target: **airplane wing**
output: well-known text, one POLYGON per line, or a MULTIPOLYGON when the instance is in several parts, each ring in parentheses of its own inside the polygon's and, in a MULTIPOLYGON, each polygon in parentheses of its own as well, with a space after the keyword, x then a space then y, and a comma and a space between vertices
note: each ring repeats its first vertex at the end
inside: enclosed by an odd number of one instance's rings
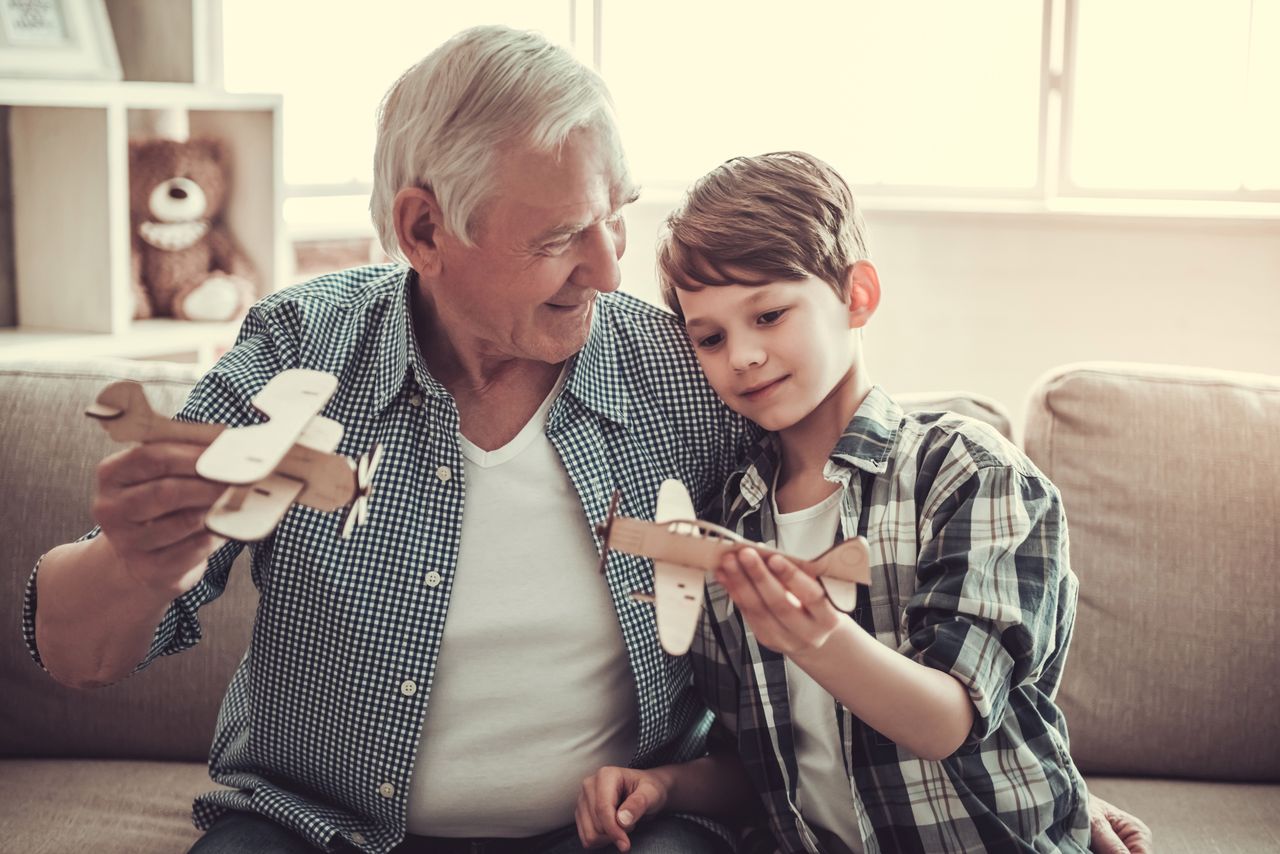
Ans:
MULTIPOLYGON (((702 569, 683 566, 665 561, 655 560, 655 606, 658 634, 663 649, 671 655, 683 655, 689 650, 700 615, 704 592, 705 573, 702 569)), ((687 490, 679 480, 667 479, 660 486, 654 520, 658 524, 674 521, 690 521, 697 517, 687 490)))
POLYGON ((222 482, 245 485, 256 483, 271 475, 313 418, 325 405, 337 388, 337 377, 323 372, 303 369, 291 369, 274 376, 253 399, 254 406, 269 417, 265 423, 223 430, 197 461, 197 472, 203 477, 222 482))
POLYGON ((212 532, 241 542, 255 542, 264 538, 272 532, 284 514, 302 491, 305 485, 302 481, 277 474, 272 474, 262 480, 249 486, 233 486, 226 490, 205 516, 205 527, 212 532))

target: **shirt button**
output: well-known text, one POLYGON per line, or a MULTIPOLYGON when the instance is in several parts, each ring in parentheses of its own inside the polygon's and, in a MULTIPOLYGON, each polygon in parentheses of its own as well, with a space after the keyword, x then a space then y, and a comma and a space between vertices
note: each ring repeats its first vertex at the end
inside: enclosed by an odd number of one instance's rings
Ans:
POLYGON ((420 393, 414 392, 409 397, 409 402, 414 408, 421 407, 423 401, 423 397, 420 393))
POLYGON ((442 580, 442 576, 438 571, 432 570, 427 572, 424 579, 427 586, 433 588, 439 585, 442 580))
POLYGON ((447 466, 442 465, 436 469, 435 473, 438 479, 442 482, 448 482, 451 478, 452 474, 451 469, 447 466))
POLYGON ((350 837, 352 842, 357 845, 362 845, 366 842, 366 838, 363 834, 358 832, 353 832, 350 837))
POLYGON ((417 691, 417 684, 412 680, 406 680, 400 685, 400 690, 403 695, 407 697, 413 696, 417 691))
POLYGON ((383 797, 388 799, 394 797, 395 793, 395 788, 390 782, 383 782, 378 788, 378 793, 383 797))

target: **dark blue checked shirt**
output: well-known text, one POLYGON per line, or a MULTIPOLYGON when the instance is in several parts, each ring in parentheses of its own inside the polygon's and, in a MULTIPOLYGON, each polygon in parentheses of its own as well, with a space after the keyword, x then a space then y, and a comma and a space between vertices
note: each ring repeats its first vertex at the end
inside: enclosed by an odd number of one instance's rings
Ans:
MULTIPOLYGON (((411 332, 408 292, 416 275, 399 266, 375 266, 340 272, 269 296, 250 311, 236 346, 197 384, 181 414, 183 419, 241 425, 259 421, 248 401, 271 377, 288 368, 302 367, 335 373, 341 384, 322 413, 346 426, 339 452, 355 457, 379 441, 386 451, 376 475, 370 520, 348 541, 338 536, 342 517, 295 504, 273 535, 253 548, 252 572, 261 600, 250 648, 231 681, 218 721, 210 762, 213 780, 232 788, 199 797, 194 820, 203 829, 226 809, 249 810, 268 816, 322 846, 343 838, 371 852, 386 852, 404 837, 413 760, 427 707, 457 563, 465 488, 457 411, 448 392, 427 372, 411 332), (409 697, 400 690, 406 679, 421 687, 409 697)), ((754 437, 705 385, 680 324, 667 312, 620 293, 597 298, 588 344, 572 359, 562 392, 551 408, 546 431, 582 501, 584 526, 603 520, 614 488, 622 490, 622 514, 651 518, 661 480, 680 477, 700 506, 710 501, 754 437)), ((693 689, 689 661, 661 653, 651 607, 630 600, 631 591, 652 589, 652 565, 640 558, 613 553, 606 575, 636 683, 639 717, 635 767, 692 759, 702 753, 710 717, 693 689)), ((143 664, 194 646, 201 637, 198 609, 221 594, 240 544, 230 543, 212 556, 204 579, 169 608, 143 664)), ((34 572, 23 617, 28 644, 39 661, 34 641, 34 572)))
MULTIPOLYGON (((922 663, 949 673, 966 686, 975 708, 975 724, 965 744, 944 761, 925 761, 887 739, 832 701, 849 780, 852 808, 857 812, 863 851, 876 852, 1087 851, 1089 836, 1086 787, 1068 755, 1067 725, 1054 701, 1074 620, 1078 583, 1069 567, 1066 523, 1058 491, 1025 456, 986 425, 949 413, 906 413, 877 386, 870 392, 829 457, 823 475, 844 488, 838 540, 862 534, 871 546, 871 585, 861 587, 853 619, 881 642, 922 663)), ((759 835, 749 850, 822 851, 823 847, 796 807, 795 732, 790 714, 784 657, 760 645, 719 585, 710 584, 704 619, 691 649, 697 684, 735 744, 764 803, 774 839, 759 835)), ((768 494, 780 461, 776 439, 767 435, 750 451, 746 464, 728 480, 717 513, 728 527, 752 540, 771 544, 777 541, 768 494)))

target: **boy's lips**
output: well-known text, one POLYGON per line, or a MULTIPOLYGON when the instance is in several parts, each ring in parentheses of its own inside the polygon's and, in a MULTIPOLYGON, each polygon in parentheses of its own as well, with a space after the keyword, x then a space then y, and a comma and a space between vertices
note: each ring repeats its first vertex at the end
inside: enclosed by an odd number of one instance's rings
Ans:
POLYGON ((763 383, 752 386, 740 392, 740 395, 750 400, 757 400, 779 387, 782 382, 789 378, 789 374, 763 383))

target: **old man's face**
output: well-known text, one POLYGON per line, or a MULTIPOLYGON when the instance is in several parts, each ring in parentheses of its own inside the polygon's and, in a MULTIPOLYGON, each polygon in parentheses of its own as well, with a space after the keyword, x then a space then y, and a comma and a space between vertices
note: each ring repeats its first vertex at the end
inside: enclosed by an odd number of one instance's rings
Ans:
POLYGON ((594 130, 580 129, 570 135, 558 153, 513 149, 499 154, 494 194, 481 206, 472 248, 448 235, 441 236, 441 274, 429 286, 437 333, 444 332, 456 352, 496 358, 508 357, 558 363, 576 353, 587 341, 595 297, 620 285, 619 261, 625 249, 625 228, 620 209, 636 195, 614 141, 594 130))

